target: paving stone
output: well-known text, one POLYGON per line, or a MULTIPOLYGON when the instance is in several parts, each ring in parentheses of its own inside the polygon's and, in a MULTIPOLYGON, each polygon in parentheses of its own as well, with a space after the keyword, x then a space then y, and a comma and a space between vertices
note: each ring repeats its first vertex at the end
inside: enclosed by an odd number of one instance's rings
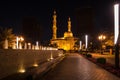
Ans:
POLYGON ((89 61, 83 57, 76 53, 72 54, 68 54, 70 55, 68 56, 54 68, 44 76, 43 77, 43 78, 39 80, 120 80, 120 78, 114 75, 100 67, 93 63, 89 61))

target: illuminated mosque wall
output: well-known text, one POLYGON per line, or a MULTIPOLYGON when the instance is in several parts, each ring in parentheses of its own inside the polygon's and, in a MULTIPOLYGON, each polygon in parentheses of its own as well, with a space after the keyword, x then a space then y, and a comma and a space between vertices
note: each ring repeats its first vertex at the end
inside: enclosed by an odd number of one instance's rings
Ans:
POLYGON ((79 39, 74 37, 72 32, 71 29, 71 21, 69 16, 68 21, 68 27, 67 25, 68 29, 69 30, 64 33, 64 37, 57 38, 57 25, 56 27, 57 22, 56 18, 57 16, 55 11, 54 10, 53 21, 53 29, 52 27, 53 31, 53 35, 51 41, 50 41, 52 45, 56 44, 57 45, 59 49, 70 50, 74 50, 74 48, 75 42, 79 39))

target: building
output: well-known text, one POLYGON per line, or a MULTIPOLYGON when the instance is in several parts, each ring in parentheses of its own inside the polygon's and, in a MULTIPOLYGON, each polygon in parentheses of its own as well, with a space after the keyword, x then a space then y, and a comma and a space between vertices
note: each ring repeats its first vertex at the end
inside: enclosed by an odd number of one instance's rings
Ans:
POLYGON ((75 48, 75 44, 77 41, 79 39, 74 37, 72 32, 71 29, 71 21, 69 16, 68 20, 68 24, 67 28, 68 26, 68 31, 65 32, 63 37, 57 38, 57 19, 56 21, 57 18, 56 11, 54 11, 53 20, 53 27, 52 28, 53 32, 52 36, 53 35, 51 40, 50 41, 51 45, 53 45, 57 47, 59 48, 57 49, 63 49, 67 51, 70 50, 74 50, 75 48))

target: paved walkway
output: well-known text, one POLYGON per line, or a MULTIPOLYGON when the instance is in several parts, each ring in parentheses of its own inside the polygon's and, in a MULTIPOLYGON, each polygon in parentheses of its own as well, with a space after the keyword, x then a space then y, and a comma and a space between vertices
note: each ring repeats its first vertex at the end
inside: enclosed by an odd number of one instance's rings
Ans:
POLYGON ((51 71, 46 74, 43 78, 44 79, 38 79, 41 80, 120 80, 120 78, 119 78, 112 74, 108 72, 102 68, 91 62, 84 58, 78 54, 71 54, 68 56, 60 63, 51 71))

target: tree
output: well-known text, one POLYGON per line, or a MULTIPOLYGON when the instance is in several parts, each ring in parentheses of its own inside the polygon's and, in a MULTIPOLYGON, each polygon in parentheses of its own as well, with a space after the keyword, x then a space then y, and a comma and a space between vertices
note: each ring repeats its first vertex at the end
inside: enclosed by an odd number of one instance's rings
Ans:
POLYGON ((109 35, 109 36, 105 43, 106 47, 109 47, 110 48, 114 46, 114 35, 113 34, 109 35))
POLYGON ((12 47, 12 46, 15 41, 15 35, 11 32, 13 32, 12 28, 6 28, 0 27, 0 48, 3 48, 4 41, 7 39, 8 41, 8 47, 12 47))

